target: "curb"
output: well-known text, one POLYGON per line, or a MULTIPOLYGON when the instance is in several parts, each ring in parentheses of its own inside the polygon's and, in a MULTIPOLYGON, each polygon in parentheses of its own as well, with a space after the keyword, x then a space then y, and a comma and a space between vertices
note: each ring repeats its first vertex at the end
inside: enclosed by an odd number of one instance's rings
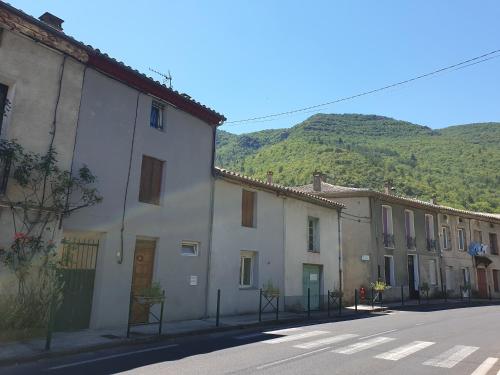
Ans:
POLYGON ((370 311, 346 312, 339 316, 337 315, 329 317, 324 316, 307 318, 308 317, 288 318, 277 320, 268 320, 260 322, 239 324, 240 325, 229 325, 196 330, 172 334, 165 333, 160 336, 150 336, 142 338, 121 339, 107 343, 96 344, 83 347, 64 350, 44 351, 31 355, 18 356, 5 359, 0 359, 0 367, 17 364, 22 364, 44 359, 55 358, 105 349, 123 347, 165 341, 185 337, 218 333, 269 326, 277 326, 286 324, 301 323, 309 321, 317 323, 350 320, 355 317, 360 317, 371 314, 373 312, 385 311, 388 308, 384 307, 370 311))

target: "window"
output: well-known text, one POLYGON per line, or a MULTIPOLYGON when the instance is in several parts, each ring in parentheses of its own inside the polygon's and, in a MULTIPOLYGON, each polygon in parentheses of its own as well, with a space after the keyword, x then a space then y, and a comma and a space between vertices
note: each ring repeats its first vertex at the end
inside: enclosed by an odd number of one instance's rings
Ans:
POLYGON ((1 133, 4 116, 6 112, 7 102, 7 95, 8 87, 2 84, 0 84, 0 133, 1 133))
POLYGON ((495 233, 489 233, 490 250, 492 255, 497 255, 499 254, 498 247, 497 234, 495 233))
POLYGON ((160 160, 144 155, 142 159, 139 201, 141 202, 159 205, 160 203, 160 199, 162 182, 163 168, 164 162, 160 160))
POLYGON ((442 229, 442 235, 443 249, 448 250, 452 249, 451 248, 450 237, 450 228, 446 226, 443 226, 442 229))
POLYGON ((427 251, 431 251, 436 249, 436 245, 434 229, 434 217, 430 214, 426 214, 425 217, 425 231, 426 235, 427 251))
POLYGON ((255 211, 256 197, 256 193, 251 191, 246 190, 242 189, 242 226, 247 227, 255 227, 255 211))
POLYGON ((161 103, 154 101, 153 100, 151 108, 150 123, 150 127, 160 130, 164 130, 163 117, 164 107, 161 103))
POLYGON ((437 274, 436 261, 434 260, 429 260, 429 281, 431 285, 437 285, 437 274))
POLYGON ((500 282, 499 284, 500 277, 499 275, 500 271, 496 269, 494 269, 492 270, 493 280, 494 292, 500 292, 500 282))
POLYGON ((458 249, 461 251, 465 251, 466 243, 465 235, 465 231, 463 228, 459 228, 457 229, 458 235, 458 249))
POLYGON ((240 277, 239 284, 241 288, 248 288, 253 287, 254 283, 254 273, 255 253, 250 251, 241 251, 240 256, 240 277))
POLYGON ((414 214, 413 211, 407 210, 405 210, 405 226, 406 238, 407 248, 409 249, 413 249, 416 247, 415 238, 414 218, 414 214))
POLYGON ((392 256, 386 256, 388 255, 384 256, 384 269, 385 281, 386 285, 390 286, 394 286, 395 285, 394 274, 394 261, 392 256))
POLYGON ((383 205, 382 208, 382 222, 383 238, 384 246, 387 248, 394 248, 393 224, 392 213, 392 207, 383 205))
POLYGON ((319 231, 319 219, 317 218, 312 217, 308 217, 308 251, 313 252, 319 252, 320 250, 319 231))
POLYGON ((190 241, 182 241, 181 244, 181 255, 186 256, 197 256, 199 253, 199 244, 198 242, 190 241))
POLYGON ((474 230, 473 233, 473 238, 474 242, 479 243, 483 243, 482 238, 482 231, 476 230, 474 230))

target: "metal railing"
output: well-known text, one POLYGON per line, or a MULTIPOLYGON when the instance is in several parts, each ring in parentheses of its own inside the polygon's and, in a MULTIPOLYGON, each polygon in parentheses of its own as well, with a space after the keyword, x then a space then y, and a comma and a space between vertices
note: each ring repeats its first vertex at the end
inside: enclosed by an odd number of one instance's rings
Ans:
POLYGON ((412 250, 416 248, 416 238, 412 236, 406 236, 406 243, 407 249, 408 249, 412 250))
POLYGON ((428 239, 426 240, 427 246, 427 250, 430 251, 436 250, 436 240, 434 239, 428 239))
POLYGON ((392 234, 387 233, 383 233, 383 235, 384 247, 389 248, 394 248, 394 235, 392 234))

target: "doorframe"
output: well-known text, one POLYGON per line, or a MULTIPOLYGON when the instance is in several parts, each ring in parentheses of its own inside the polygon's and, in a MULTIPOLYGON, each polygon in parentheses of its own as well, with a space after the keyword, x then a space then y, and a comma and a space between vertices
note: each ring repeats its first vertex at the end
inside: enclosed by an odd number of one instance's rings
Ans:
MULTIPOLYGON (((319 277, 318 281, 319 287, 319 304, 318 309, 321 310, 321 296, 323 295, 324 291, 324 285, 323 264, 306 263, 302 263, 302 288, 303 298, 307 298, 307 294, 305 293, 303 281, 304 275, 304 266, 310 266, 317 267, 319 270, 319 277)), ((307 308, 307 306, 304 307, 307 308)))
MULTIPOLYGON (((419 267, 419 259, 418 254, 407 254, 407 265, 406 263, 407 271, 408 273, 408 257, 412 257, 413 259, 413 264, 414 280, 414 284, 413 286, 417 294, 418 293, 419 293, 420 280, 419 267)), ((409 273, 407 274, 408 282, 408 287, 409 285, 409 273)))

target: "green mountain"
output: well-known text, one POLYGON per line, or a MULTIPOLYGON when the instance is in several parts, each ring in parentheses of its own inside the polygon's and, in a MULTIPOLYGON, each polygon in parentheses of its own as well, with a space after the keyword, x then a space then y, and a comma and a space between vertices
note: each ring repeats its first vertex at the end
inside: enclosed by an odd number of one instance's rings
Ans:
POLYGON ((218 131, 216 165, 264 180, 266 172, 271 169, 274 173, 274 181, 286 185, 292 186, 310 183, 313 171, 318 170, 327 174, 329 183, 382 190, 384 180, 392 178, 398 194, 428 200, 435 194, 439 203, 459 208, 488 212, 500 212, 500 123, 467 124, 436 130, 426 127, 377 115, 339 114, 317 114, 289 129, 266 130, 247 134, 237 135, 223 131, 218 131))

